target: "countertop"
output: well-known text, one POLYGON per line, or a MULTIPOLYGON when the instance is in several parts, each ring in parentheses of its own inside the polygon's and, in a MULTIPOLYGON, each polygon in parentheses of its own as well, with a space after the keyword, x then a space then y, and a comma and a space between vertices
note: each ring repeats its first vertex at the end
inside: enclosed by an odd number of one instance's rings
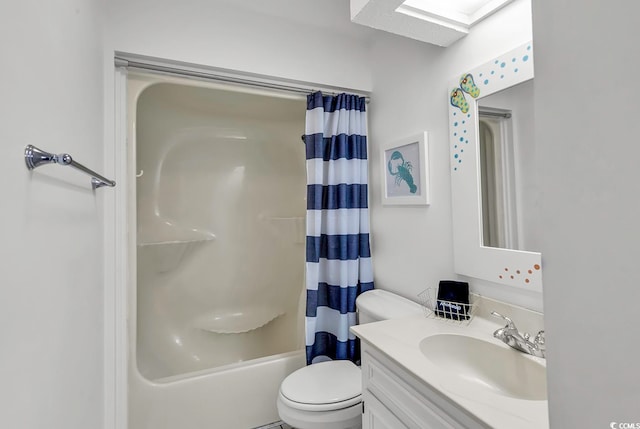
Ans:
MULTIPOLYGON (((468 325, 437 318, 414 317, 389 320, 354 326, 350 330, 361 339, 381 352, 416 377, 416 379, 435 389, 482 422, 494 428, 543 429, 549 427, 548 418, 548 402, 544 400, 526 400, 510 397, 473 383, 454 377, 431 362, 420 352, 419 343, 425 337, 438 334, 461 334, 493 343, 511 350, 515 353, 520 353, 493 337, 493 332, 504 325, 496 321, 475 316, 468 325)), ((528 359, 532 359, 546 366, 545 359, 523 354, 528 359)))

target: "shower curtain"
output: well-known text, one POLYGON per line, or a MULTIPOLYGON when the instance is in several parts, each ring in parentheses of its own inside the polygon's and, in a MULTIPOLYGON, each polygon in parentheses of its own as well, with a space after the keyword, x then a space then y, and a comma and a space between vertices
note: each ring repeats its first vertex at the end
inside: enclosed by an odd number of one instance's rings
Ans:
POLYGON ((304 140, 306 145, 307 187, 306 287, 307 291, 306 320, 306 348, 307 364, 334 359, 346 359, 358 362, 360 351, 357 339, 348 329, 356 323, 355 301, 358 294, 374 288, 369 239, 367 146, 365 98, 347 94, 335 96, 324 96, 320 91, 307 96, 306 126, 304 140))

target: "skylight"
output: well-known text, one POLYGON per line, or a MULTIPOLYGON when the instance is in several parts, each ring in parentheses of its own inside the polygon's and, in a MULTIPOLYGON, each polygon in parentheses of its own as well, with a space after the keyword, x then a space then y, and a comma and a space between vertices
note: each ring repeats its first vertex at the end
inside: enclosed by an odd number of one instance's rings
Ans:
POLYGON ((453 27, 459 27, 468 29, 478 22, 515 0, 407 0, 395 10, 397 12, 417 18, 453 27))

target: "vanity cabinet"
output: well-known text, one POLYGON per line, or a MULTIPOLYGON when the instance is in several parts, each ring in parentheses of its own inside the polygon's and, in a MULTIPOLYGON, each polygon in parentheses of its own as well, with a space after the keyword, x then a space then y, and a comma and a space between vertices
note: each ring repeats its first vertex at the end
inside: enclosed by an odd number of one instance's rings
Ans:
POLYGON ((365 393, 364 397, 366 397, 363 418, 363 428, 374 429, 404 429, 408 427, 387 408, 371 394, 367 395, 365 393))
POLYGON ((363 429, 448 429, 471 428, 489 428, 457 406, 437 391, 421 381, 390 359, 377 349, 362 340, 362 365, 364 410, 363 419, 363 429))

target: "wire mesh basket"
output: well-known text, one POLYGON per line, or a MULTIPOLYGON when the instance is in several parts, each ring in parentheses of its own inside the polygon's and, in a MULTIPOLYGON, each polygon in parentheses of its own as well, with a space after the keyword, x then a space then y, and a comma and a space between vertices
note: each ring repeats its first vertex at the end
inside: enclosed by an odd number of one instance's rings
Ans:
POLYGON ((469 324, 476 312, 477 306, 475 300, 475 296, 472 294, 469 295, 469 304, 442 300, 437 300, 437 289, 432 288, 428 288, 418 294, 418 297, 422 306, 426 317, 429 318, 445 320, 452 323, 469 324))

